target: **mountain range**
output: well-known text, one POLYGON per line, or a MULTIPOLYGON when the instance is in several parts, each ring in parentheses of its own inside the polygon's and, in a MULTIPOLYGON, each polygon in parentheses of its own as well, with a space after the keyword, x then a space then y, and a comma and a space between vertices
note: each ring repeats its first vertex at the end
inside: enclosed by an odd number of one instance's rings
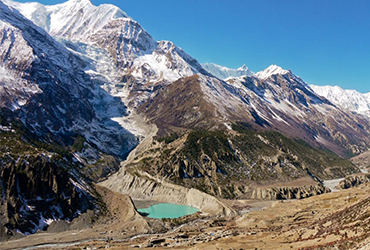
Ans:
MULTIPOLYGON (((306 197, 328 191, 321 185, 325 179, 338 178, 361 171, 347 158, 367 151, 370 145, 369 96, 353 91, 344 91, 336 87, 323 87, 311 86, 292 72, 273 65, 260 72, 253 73, 245 65, 235 70, 213 64, 202 64, 170 41, 156 41, 141 25, 115 6, 104 4, 96 7, 88 0, 70 0, 61 4, 47 6, 37 3, 22 3, 4 0, 0 4, 0 78, 1 136, 2 140, 0 182, 4 201, 1 205, 3 226, 0 233, 8 238, 19 233, 28 234, 47 229, 51 221, 72 220, 87 210, 102 211, 101 199, 94 187, 96 182, 117 192, 136 195, 124 182, 120 187, 120 180, 132 180, 136 192, 154 192, 158 186, 167 186, 153 180, 160 179, 171 184, 202 191, 204 196, 209 195, 221 198, 241 198, 262 197, 258 188, 271 184, 281 187, 302 179, 310 188, 303 188, 306 197), (35 183, 34 170, 45 172, 42 183, 35 183), (16 186, 21 182, 26 183, 20 189, 16 186), (41 188, 46 192, 36 193, 41 188), (70 201, 65 203, 64 196, 70 201)), ((272 196, 282 198, 293 197, 275 190, 272 196)))
POLYGON ((361 114, 368 116, 370 115, 370 93, 363 94, 355 90, 345 90, 337 86, 318 86, 310 85, 311 88, 318 94, 326 98, 336 105, 342 108, 342 109, 361 114))
MULTIPOLYGON (((324 97, 334 104, 343 109, 352 112, 368 116, 370 112, 370 93, 363 94, 355 90, 345 90, 338 86, 319 86, 310 84, 309 86, 314 92, 320 96, 324 97)), ((237 69, 233 69, 222 66, 212 63, 206 63, 201 65, 209 72, 215 76, 221 79, 226 79, 230 77, 250 76, 254 76, 258 78, 263 79, 267 78, 272 75, 277 74, 285 74, 288 72, 277 65, 272 65, 263 71, 255 73, 251 72, 244 64, 243 67, 237 69)))
POLYGON ((245 64, 237 69, 233 69, 218 65, 214 63, 201 63, 202 67, 209 72, 220 79, 225 79, 229 77, 239 77, 244 75, 249 76, 254 75, 245 64))

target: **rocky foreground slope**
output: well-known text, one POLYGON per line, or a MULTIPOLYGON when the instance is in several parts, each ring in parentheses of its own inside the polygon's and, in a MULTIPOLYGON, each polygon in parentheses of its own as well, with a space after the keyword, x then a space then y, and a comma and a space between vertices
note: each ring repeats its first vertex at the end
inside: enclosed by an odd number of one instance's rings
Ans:
POLYGON ((52 222, 61 220, 70 221, 84 213, 90 210, 98 209, 97 202, 96 192, 77 171, 72 168, 73 164, 59 154, 50 152, 43 148, 33 146, 20 138, 20 133, 17 137, 16 131, 9 127, 1 126, 0 135, 0 192, 1 196, 0 211, 0 239, 3 241, 13 236, 22 234, 25 235, 33 234, 39 230, 45 230, 52 222))
POLYGON ((119 249, 144 248, 168 249, 175 247, 185 249, 295 249, 368 249, 370 243, 368 230, 369 222, 369 209, 370 203, 368 195, 370 188, 368 185, 313 197, 302 200, 276 201, 264 204, 262 209, 233 217, 211 218, 205 220, 200 218, 190 222, 183 221, 181 225, 167 232, 159 232, 152 234, 143 234, 128 239, 116 234, 116 227, 112 233, 104 230, 100 231, 92 230, 72 231, 68 233, 31 235, 28 239, 6 242, 0 245, 0 249, 7 249, 15 246, 24 247, 34 244, 41 244, 45 247, 52 246, 56 249, 99 248, 109 247, 119 249), (59 247, 55 244, 55 238, 59 239, 59 247))

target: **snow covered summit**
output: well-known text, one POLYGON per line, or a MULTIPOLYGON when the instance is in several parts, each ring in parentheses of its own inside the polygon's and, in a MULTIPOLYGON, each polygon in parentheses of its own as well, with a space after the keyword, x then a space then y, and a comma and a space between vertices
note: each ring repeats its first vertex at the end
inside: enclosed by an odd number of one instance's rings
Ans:
POLYGON ((276 65, 272 65, 270 66, 264 70, 259 72, 257 72, 255 76, 261 79, 266 79, 273 75, 278 75, 276 74, 283 75, 289 73, 290 71, 282 69, 282 68, 276 65))
POLYGON ((255 74, 251 71, 249 69, 245 64, 237 69, 233 69, 229 68, 213 63, 204 63, 202 64, 201 64, 204 69, 213 75, 219 78, 220 79, 225 79, 229 77, 239 77, 244 75, 247 76, 251 76, 255 74))
POLYGON ((345 90, 337 86, 320 86, 310 85, 311 89, 313 89, 317 94, 322 96, 326 98, 333 103, 343 109, 365 115, 370 116, 370 93, 363 94, 355 90, 345 90))
POLYGON ((56 5, 44 5, 35 2, 27 3, 20 3, 9 0, 2 0, 7 5, 17 9, 27 18, 33 21, 38 26, 47 31, 50 35, 65 38, 71 40, 83 40, 103 27, 112 20, 120 18, 130 18, 128 15, 116 6, 109 4, 104 4, 97 6, 93 5, 90 0, 72 0, 56 5))

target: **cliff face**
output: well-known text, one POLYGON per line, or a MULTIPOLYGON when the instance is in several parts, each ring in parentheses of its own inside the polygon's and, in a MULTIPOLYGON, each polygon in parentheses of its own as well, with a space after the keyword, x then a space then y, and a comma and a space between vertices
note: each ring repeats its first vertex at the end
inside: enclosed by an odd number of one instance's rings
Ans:
POLYGON ((299 199, 306 198, 317 195, 330 192, 330 189, 319 184, 318 185, 314 185, 294 187, 285 187, 263 188, 264 187, 259 188, 245 187, 245 198, 251 199, 266 200, 276 200, 295 199, 299 199))
POLYGON ((352 187, 356 187, 362 184, 370 182, 370 174, 365 174, 361 175, 354 175, 347 177, 339 183, 339 187, 342 189, 347 189, 352 187))
POLYGON ((1 157, 0 162, 0 184, 1 194, 0 215, 1 226, 0 230, 1 240, 13 235, 18 231, 23 234, 29 234, 34 233, 38 230, 46 229, 53 220, 65 220, 69 221, 93 206, 91 202, 91 197, 82 186, 82 185, 73 180, 71 176, 65 168, 58 166, 56 161, 51 160, 49 156, 42 154, 29 156, 24 155, 14 160, 12 157, 1 157))

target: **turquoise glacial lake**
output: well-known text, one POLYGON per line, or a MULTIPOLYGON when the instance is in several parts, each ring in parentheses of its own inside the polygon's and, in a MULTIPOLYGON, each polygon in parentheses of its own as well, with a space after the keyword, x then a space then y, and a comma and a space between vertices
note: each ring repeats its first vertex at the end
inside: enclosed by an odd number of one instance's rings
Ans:
POLYGON ((178 218, 183 216, 192 214, 198 212, 199 210, 195 208, 190 206, 180 205, 168 203, 161 203, 148 207, 149 208, 138 209, 138 210, 141 214, 151 218, 161 219, 164 218, 178 218))

